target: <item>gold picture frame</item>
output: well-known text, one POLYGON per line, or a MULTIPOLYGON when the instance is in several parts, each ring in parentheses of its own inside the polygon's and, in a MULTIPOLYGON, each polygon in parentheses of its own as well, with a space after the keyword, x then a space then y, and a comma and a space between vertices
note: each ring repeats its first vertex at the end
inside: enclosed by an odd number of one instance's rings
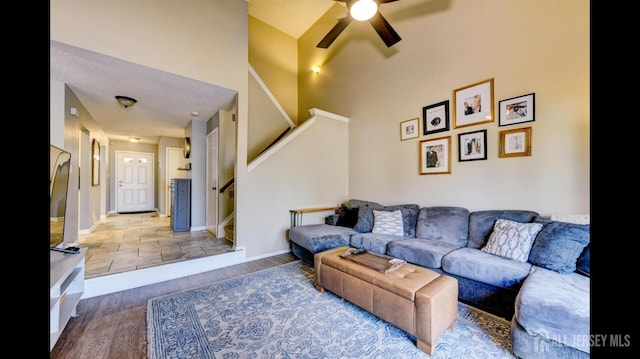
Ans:
POLYGON ((503 158, 525 156, 531 156, 531 143, 532 127, 527 127, 525 128, 521 128, 510 130, 501 131, 499 134, 499 158, 503 158))
POLYGON ((419 143, 420 158, 419 167, 419 175, 432 174, 446 174, 451 173, 451 136, 450 136, 436 138, 423 140, 419 143))
POLYGON ((403 121, 401 122, 400 133, 400 137, 401 141, 416 138, 420 135, 419 122, 419 118, 416 117, 409 120, 403 121))
POLYGON ((486 123, 493 122, 495 118, 494 113, 494 79, 492 78, 479 82, 457 89, 453 91, 453 98, 454 128, 458 128, 486 123))
POLYGON ((100 158, 101 154, 100 143, 95 139, 93 139, 92 144, 92 186, 98 186, 100 183, 100 158))

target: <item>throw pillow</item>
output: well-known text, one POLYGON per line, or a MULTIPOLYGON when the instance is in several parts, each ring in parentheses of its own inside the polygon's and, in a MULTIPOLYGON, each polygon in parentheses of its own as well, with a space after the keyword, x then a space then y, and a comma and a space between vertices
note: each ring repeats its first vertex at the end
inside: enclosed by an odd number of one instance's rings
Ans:
POLYGON ((372 229, 372 233, 392 235, 399 236, 403 236, 404 232, 402 216, 401 210, 397 210, 389 212, 385 211, 373 210, 374 220, 373 228, 372 229))
POLYGON ((374 219, 373 214, 373 209, 381 210, 385 207, 381 205, 380 206, 376 205, 375 206, 365 205, 360 205, 358 208, 358 216, 356 224, 353 228, 356 232, 364 233, 371 232, 373 227, 373 223, 374 219))
POLYGON ((373 224, 374 221, 373 210, 390 211, 400 210, 402 214, 404 229, 404 236, 411 237, 415 237, 417 219, 420 208, 417 204, 407 204, 387 206, 383 206, 376 204, 369 205, 359 205, 357 224, 352 228, 356 231, 362 233, 372 232, 373 224))
POLYGON ((575 271, 577 261, 590 240, 590 225, 567 223, 569 222, 553 221, 542 218, 536 218, 535 222, 543 224, 544 228, 539 233, 534 243, 529 257, 529 261, 538 266, 564 274, 568 274, 575 271))
POLYGON ((354 208, 344 204, 342 204, 340 209, 336 211, 339 216, 336 223, 337 226, 340 226, 352 228, 356 225, 358 217, 358 213, 359 209, 356 207, 354 208))
POLYGON ((526 262, 533 243, 537 235, 544 226, 539 223, 523 223, 502 219, 497 219, 494 225, 493 231, 490 236, 486 244, 481 250, 484 252, 496 255, 521 262, 526 262))

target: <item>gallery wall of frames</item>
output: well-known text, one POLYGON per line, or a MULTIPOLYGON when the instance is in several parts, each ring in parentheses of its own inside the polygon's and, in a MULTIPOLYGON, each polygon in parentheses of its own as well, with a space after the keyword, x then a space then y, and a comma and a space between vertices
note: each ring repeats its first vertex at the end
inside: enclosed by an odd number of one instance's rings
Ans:
POLYGON ((456 156, 458 162, 478 161, 487 160, 488 147, 493 145, 498 146, 498 158, 531 156, 532 127, 523 124, 535 121, 535 93, 529 93, 497 101, 498 113, 497 119, 499 128, 498 139, 498 144, 487 144, 487 128, 475 129, 473 127, 496 122, 494 91, 494 79, 491 78, 452 90, 452 98, 422 107, 422 118, 416 117, 400 122, 400 141, 419 139, 419 174, 451 174, 452 156, 456 156))

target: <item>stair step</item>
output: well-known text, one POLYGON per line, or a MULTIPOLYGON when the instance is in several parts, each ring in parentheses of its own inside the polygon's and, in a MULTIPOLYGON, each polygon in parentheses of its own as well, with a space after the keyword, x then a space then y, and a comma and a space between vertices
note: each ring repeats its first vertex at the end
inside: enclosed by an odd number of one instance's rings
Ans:
POLYGON ((227 225, 224 227, 225 237, 226 239, 230 241, 233 241, 234 235, 234 226, 232 225, 227 225))

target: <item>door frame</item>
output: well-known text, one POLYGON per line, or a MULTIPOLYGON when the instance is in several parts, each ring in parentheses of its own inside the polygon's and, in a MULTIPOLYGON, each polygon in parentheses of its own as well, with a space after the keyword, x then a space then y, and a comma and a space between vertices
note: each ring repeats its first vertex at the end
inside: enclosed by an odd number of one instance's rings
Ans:
POLYGON ((120 213, 120 192, 118 182, 119 176, 120 158, 123 154, 128 153, 150 155, 151 157, 151 172, 150 176, 151 184, 150 196, 152 201, 151 206, 153 208, 157 208, 155 201, 156 193, 155 182, 155 154, 152 152, 135 151, 127 150, 116 150, 115 153, 114 179, 115 193, 115 209, 116 213, 120 213))
POLYGON ((220 237, 218 227, 219 219, 219 169, 218 162, 219 132, 218 128, 214 128, 211 132, 207 134, 206 151, 206 180, 207 184, 206 207, 206 227, 209 232, 213 233, 216 237, 220 237))

